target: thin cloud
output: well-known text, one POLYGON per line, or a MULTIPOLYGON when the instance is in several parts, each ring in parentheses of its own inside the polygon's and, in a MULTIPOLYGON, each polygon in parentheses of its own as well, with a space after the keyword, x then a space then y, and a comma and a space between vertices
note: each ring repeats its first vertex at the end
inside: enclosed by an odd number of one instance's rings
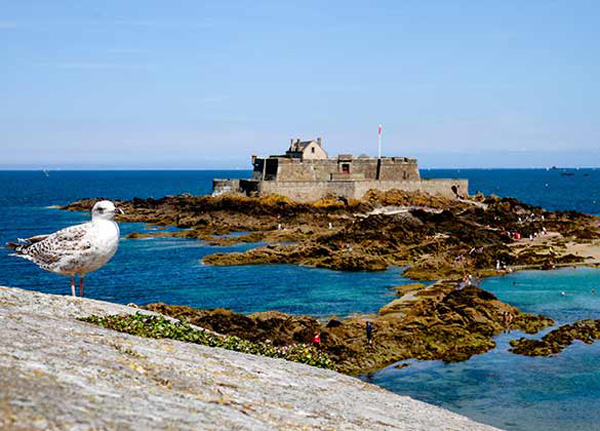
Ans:
POLYGON ((90 62, 70 62, 68 63, 63 63, 55 64, 56 67, 63 69, 78 69, 101 70, 107 70, 111 69, 118 70, 130 70, 143 69, 147 67, 141 65, 127 64, 110 63, 90 62))
POLYGON ((110 48, 105 50, 107 53, 118 54, 132 54, 145 53, 149 51, 145 49, 131 48, 110 48))
POLYGON ((167 21, 145 20, 120 20, 115 22, 115 24, 125 26, 137 27, 156 28, 168 29, 189 28, 206 28, 213 27, 215 23, 205 22, 177 21, 167 21))
POLYGON ((18 27, 18 25, 16 22, 10 21, 0 21, 0 29, 13 29, 18 27))

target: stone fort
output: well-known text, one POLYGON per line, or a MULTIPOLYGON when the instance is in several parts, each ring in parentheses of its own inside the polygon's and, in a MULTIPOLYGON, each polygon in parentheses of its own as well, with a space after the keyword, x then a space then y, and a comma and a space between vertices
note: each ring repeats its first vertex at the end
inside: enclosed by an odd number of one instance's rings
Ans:
POLYGON ((395 189, 406 191, 418 191, 455 198, 468 194, 468 179, 421 179, 416 159, 401 157, 387 157, 375 158, 364 155, 357 157, 347 154, 341 154, 331 159, 323 147, 321 137, 315 140, 303 141, 299 139, 292 139, 286 154, 263 157, 252 156, 253 173, 251 179, 213 179, 213 195, 231 191, 244 193, 248 195, 276 193, 300 201, 313 201, 328 195, 359 199, 370 189, 385 191, 395 189))

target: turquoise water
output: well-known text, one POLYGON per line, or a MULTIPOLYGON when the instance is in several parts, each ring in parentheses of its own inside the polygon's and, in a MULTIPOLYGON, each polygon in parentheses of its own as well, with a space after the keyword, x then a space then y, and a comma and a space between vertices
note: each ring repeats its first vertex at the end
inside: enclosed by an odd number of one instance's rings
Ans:
MULTIPOLYGON (((373 313, 394 297, 393 286, 407 282, 396 268, 377 273, 349 273, 287 265, 214 267, 201 264, 202 256, 217 251, 242 250, 253 245, 222 248, 212 247, 195 240, 156 239, 150 240, 122 241, 118 253, 110 263, 90 275, 86 281, 88 297, 116 302, 144 304, 157 301, 206 308, 227 308, 244 313, 272 310, 323 317, 355 313, 373 313)), ((507 353, 508 341, 522 334, 512 333, 499 335, 497 349, 459 364, 411 361, 410 366, 399 370, 389 367, 366 378, 385 388, 439 405, 486 423, 510 430, 600 430, 600 344, 590 346, 577 342, 560 354, 549 358, 527 358, 507 353)), ((112 199, 154 196, 187 192, 197 194, 209 193, 213 177, 248 177, 248 171, 182 171, 50 172, 48 178, 41 172, 0 171, 0 243, 51 231, 89 219, 86 214, 64 212, 53 207, 84 197, 101 196, 112 199)), ((582 268, 548 272, 530 271, 487 280, 483 284, 500 298, 527 312, 544 314, 555 319, 561 324, 584 318, 600 318, 600 271, 582 268)), ((575 210, 600 214, 600 171, 589 169, 570 172, 572 176, 561 175, 561 171, 529 170, 434 170, 421 172, 424 177, 465 177, 470 179, 470 190, 511 196, 552 209, 575 210)), ((53 293, 69 294, 68 281, 63 277, 42 271, 29 262, 7 256, 7 251, 0 249, 0 284, 53 293)), ((138 224, 121 224, 122 236, 130 232, 154 228, 138 224)))
MULTIPOLYGON (((496 337, 497 348, 463 363, 444 363, 440 361, 406 361, 411 365, 401 369, 389 367, 365 379, 395 392, 409 395, 463 414, 476 420, 509 430, 537 431, 600 430, 600 342, 590 346, 578 341, 557 356, 534 358, 516 355, 508 352, 509 340, 528 335, 515 331, 496 337)), ((527 312, 544 314, 555 319, 559 325, 587 318, 600 319, 600 293, 592 294, 592 289, 600 292, 600 269, 578 268, 553 271, 527 271, 485 280, 482 287, 490 290, 502 300, 514 305, 527 312), (563 290, 568 296, 561 296, 563 290)), ((536 336, 542 336, 550 328, 536 336)))

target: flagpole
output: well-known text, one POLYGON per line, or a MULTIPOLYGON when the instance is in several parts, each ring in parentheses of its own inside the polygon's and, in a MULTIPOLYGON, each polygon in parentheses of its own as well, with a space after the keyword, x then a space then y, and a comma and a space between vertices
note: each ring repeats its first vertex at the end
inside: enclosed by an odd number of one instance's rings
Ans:
POLYGON ((382 131, 382 125, 380 124, 378 128, 378 157, 380 160, 381 156, 381 149, 382 137, 381 139, 382 131))

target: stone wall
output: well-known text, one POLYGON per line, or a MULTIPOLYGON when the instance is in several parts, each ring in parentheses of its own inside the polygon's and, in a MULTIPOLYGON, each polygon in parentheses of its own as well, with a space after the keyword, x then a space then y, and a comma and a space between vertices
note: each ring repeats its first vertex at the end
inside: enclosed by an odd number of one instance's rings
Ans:
MULTIPOLYGON (((420 180, 420 175, 418 169, 416 160, 403 158, 383 158, 381 161, 380 173, 379 180, 384 181, 413 180, 420 180)), ((377 178, 374 176, 372 177, 366 176, 366 178, 377 178)))
POLYGON ((333 182, 327 181, 264 181, 258 183, 259 193, 266 194, 274 193, 289 197, 298 201, 313 201, 330 194, 347 196, 348 197, 354 197, 355 190, 354 187, 355 181, 337 181, 333 182))
POLYGON ((362 198, 369 189, 384 191, 396 189, 407 191, 419 191, 431 194, 437 194, 454 199, 456 195, 452 188, 455 187, 459 195, 468 195, 468 179, 428 179, 416 181, 348 181, 271 181, 253 182, 254 190, 264 194, 274 193, 286 196, 299 201, 313 201, 330 194, 357 199, 362 198))
POLYGON ((235 191, 240 191, 240 179, 213 179, 213 191, 212 195, 217 196, 223 193, 235 191))
POLYGON ((341 181, 340 176, 348 175, 349 179, 356 179, 377 180, 379 171, 379 179, 386 181, 396 181, 419 180, 420 178, 416 160, 405 158, 385 158, 381 159, 369 158, 354 158, 350 156, 319 160, 308 160, 304 159, 275 157, 264 159, 258 158, 254 160, 254 166, 253 179, 258 180, 295 181, 329 181, 334 178, 341 181), (269 164, 277 165, 276 176, 268 174, 264 166, 265 161, 269 164))

